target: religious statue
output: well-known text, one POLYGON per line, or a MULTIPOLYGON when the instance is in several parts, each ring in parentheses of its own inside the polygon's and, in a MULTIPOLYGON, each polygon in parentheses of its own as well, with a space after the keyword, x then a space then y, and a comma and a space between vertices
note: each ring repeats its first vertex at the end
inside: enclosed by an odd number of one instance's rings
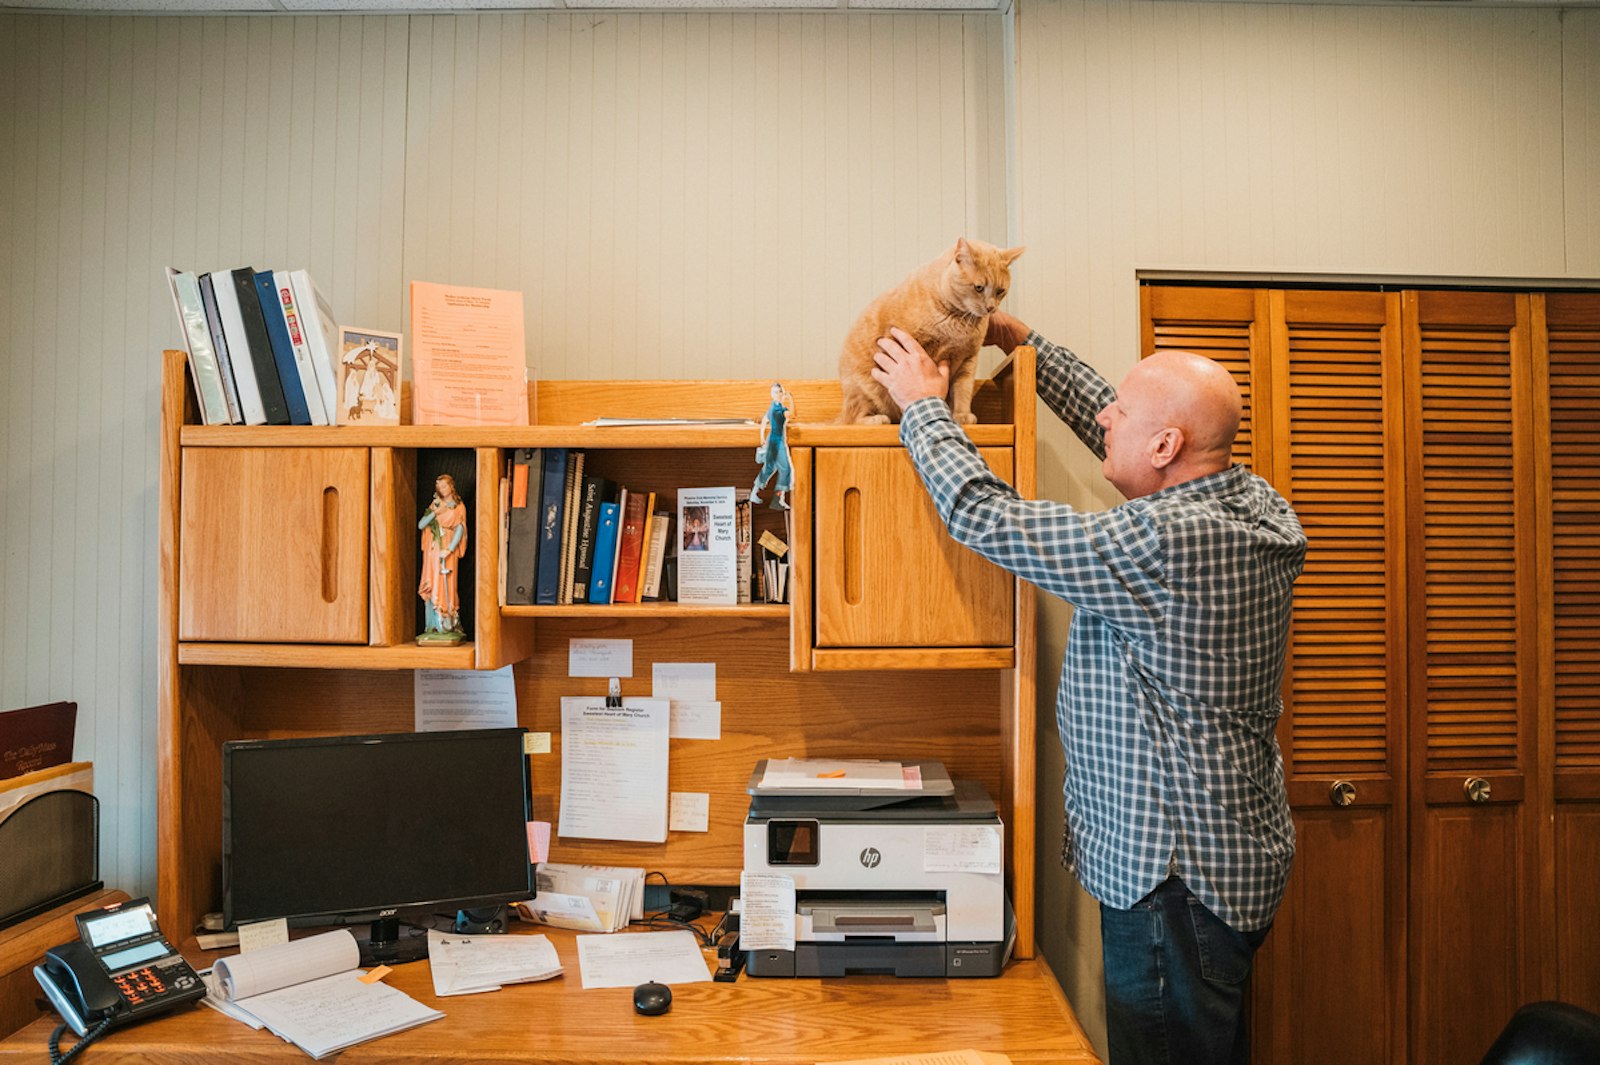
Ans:
POLYGON ((426 630, 416 638, 419 644, 458 644, 466 637, 460 619, 459 568, 467 546, 466 509, 458 494, 452 475, 442 474, 436 480, 433 499, 417 525, 421 533, 422 566, 418 592, 425 604, 426 630))
POLYGON ((793 476, 785 426, 795 410, 792 395, 780 382, 773 382, 771 389, 771 404, 763 415, 760 425, 761 438, 754 459, 761 464, 750 498, 752 505, 762 502, 760 491, 770 480, 774 496, 771 508, 783 510, 789 509, 786 497, 792 486, 793 476))

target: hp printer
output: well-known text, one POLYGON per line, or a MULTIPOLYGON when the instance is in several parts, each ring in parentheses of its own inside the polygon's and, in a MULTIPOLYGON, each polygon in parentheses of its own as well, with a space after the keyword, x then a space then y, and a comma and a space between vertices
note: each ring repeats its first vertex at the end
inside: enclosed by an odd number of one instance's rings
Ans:
POLYGON ((871 763, 762 760, 752 776, 744 840, 744 872, 792 878, 794 886, 794 949, 747 949, 745 965, 750 976, 815 977, 870 973, 906 976, 997 976, 1009 955, 1015 933, 1002 882, 1004 829, 994 804, 978 782, 951 780, 939 762, 871 763))

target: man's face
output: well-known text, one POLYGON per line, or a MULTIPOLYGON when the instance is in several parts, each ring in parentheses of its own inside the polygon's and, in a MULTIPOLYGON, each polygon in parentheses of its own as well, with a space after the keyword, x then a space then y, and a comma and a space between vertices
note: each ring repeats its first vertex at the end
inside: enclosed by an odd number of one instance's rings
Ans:
POLYGON ((1102 466, 1103 476, 1129 500, 1151 494, 1161 486, 1161 472, 1151 463, 1159 434, 1167 427, 1163 419, 1164 409, 1157 384, 1142 364, 1130 371, 1114 400, 1099 412, 1095 420, 1104 430, 1105 459, 1102 466))

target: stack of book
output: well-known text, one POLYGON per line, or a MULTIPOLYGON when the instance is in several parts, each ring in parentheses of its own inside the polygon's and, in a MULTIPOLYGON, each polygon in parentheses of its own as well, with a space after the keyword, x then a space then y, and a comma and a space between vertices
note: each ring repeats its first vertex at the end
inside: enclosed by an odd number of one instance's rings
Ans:
POLYGON ((632 603, 664 599, 663 564, 669 553, 671 513, 656 510, 656 493, 633 490, 585 468, 586 454, 581 450, 549 447, 516 449, 510 458, 504 524, 504 602, 508 605, 542 605, 632 603))
POLYGON ((201 274, 168 268, 167 276, 182 329, 202 419, 205 424, 331 425, 337 422, 336 368, 340 330, 328 303, 305 270, 277 271, 245 268, 201 274))

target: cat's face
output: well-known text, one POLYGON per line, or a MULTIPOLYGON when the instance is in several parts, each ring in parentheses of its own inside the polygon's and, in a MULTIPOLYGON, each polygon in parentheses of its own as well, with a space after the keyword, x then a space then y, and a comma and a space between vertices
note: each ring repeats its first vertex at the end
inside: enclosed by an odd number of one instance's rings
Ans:
POLYGON ((996 310, 1010 287, 1010 266, 1023 252, 1024 248, 1001 249, 981 241, 960 238, 957 243, 946 282, 948 299, 967 314, 985 318, 996 310))

